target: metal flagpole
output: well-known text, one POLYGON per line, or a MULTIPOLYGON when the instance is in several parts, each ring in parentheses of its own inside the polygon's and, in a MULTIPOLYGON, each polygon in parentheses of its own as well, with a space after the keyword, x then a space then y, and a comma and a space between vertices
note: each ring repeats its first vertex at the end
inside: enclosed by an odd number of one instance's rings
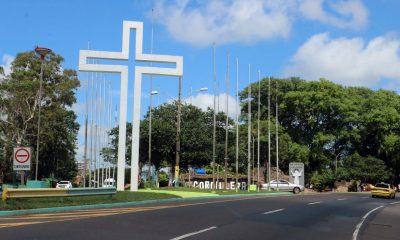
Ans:
POLYGON ((93 117, 94 103, 93 99, 94 93, 94 74, 92 71, 91 76, 91 93, 90 100, 91 98, 90 111, 90 116, 91 114, 90 120, 91 124, 90 125, 90 155, 89 174, 89 187, 92 187, 92 180, 93 162, 93 153, 94 155, 93 146, 93 117))
MULTIPOLYGON (((148 152, 148 166, 147 181, 149 182, 152 180, 151 177, 152 156, 152 84, 153 78, 154 77, 150 76, 150 97, 149 116, 149 133, 148 152)), ((153 40, 154 32, 153 21, 154 9, 152 9, 152 22, 151 37, 150 52, 152 55, 153 51, 153 40)), ((150 63, 150 66, 152 66, 152 63, 150 63)))
POLYGON ((248 157, 247 155, 248 161, 248 178, 247 183, 248 191, 250 191, 251 171, 251 87, 250 72, 251 68, 249 63, 248 68, 248 84, 249 82, 248 89, 248 157))
POLYGON ((271 188, 270 184, 271 178, 271 167, 270 150, 271 146, 270 141, 271 141, 270 124, 270 76, 268 79, 268 189, 270 192, 271 188))
MULTIPOLYGON (((99 102, 98 117, 98 136, 97 134, 98 142, 98 159, 97 178, 97 187, 100 187, 100 183, 101 179, 100 177, 101 159, 101 153, 100 155, 101 149, 101 121, 102 103, 102 85, 100 81, 99 83, 99 93, 100 97, 99 102)), ((102 74, 100 74, 100 80, 102 79, 102 74)))
POLYGON ((228 106, 229 82, 229 60, 230 60, 229 56, 229 52, 228 50, 227 57, 227 68, 226 83, 226 87, 225 106, 226 114, 225 133, 225 148, 224 167, 224 189, 227 189, 227 180, 228 154, 228 127, 229 122, 228 115, 228 106))
POLYGON ((235 187, 237 193, 238 190, 238 167, 239 149, 239 140, 238 121, 238 70, 239 72, 238 67, 239 63, 238 62, 238 58, 236 58, 236 107, 235 111, 236 115, 236 119, 235 123, 236 127, 236 164, 236 183, 235 187))
POLYGON ((260 69, 258 72, 259 77, 258 86, 258 121, 257 138, 257 191, 259 191, 260 181, 260 91, 261 83, 260 85, 261 79, 260 74, 261 76, 260 69))
POLYGON ((213 45, 213 68, 214 74, 213 72, 214 82, 214 93, 213 106, 214 104, 213 113, 213 145, 212 164, 212 176, 213 180, 212 187, 214 189, 216 189, 215 183, 216 185, 215 178, 215 169, 216 149, 216 105, 216 51, 215 42, 213 45))
POLYGON ((276 174, 277 186, 277 190, 280 190, 278 189, 279 171, 279 158, 278 137, 278 96, 277 98, 278 92, 278 82, 276 79, 276 91, 275 95, 276 107, 276 174))
MULTIPOLYGON (((88 145, 87 141, 88 135, 88 100, 89 82, 89 73, 87 73, 86 86, 86 94, 85 99, 86 97, 85 106, 85 133, 84 152, 84 157, 83 176, 83 186, 85 189, 86 185, 86 181, 87 165, 87 149, 88 145)), ((88 50, 90 47, 90 45, 88 41, 88 50)))
POLYGON ((93 175, 94 183, 94 187, 97 187, 97 171, 96 173, 97 167, 97 142, 98 144, 97 137, 97 129, 98 131, 97 124, 97 119, 98 103, 97 98, 98 100, 98 93, 97 72, 95 75, 95 89, 94 108, 95 108, 94 115, 95 115, 94 124, 94 168, 93 175))

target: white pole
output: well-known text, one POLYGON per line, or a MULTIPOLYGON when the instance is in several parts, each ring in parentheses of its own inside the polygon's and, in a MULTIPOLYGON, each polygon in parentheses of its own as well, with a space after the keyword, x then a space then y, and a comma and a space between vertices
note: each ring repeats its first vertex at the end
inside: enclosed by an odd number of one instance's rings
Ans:
POLYGON ((257 138, 257 191, 259 191, 260 181, 260 90, 261 84, 260 86, 261 78, 261 74, 259 69, 258 73, 259 77, 258 86, 258 121, 257 138))
POLYGON ((238 168, 239 150, 239 140, 238 121, 238 87, 238 73, 239 75, 238 64, 239 66, 238 58, 236 58, 236 107, 235 111, 236 119, 235 123, 236 127, 236 165, 236 183, 235 187, 237 193, 238 190, 238 168))
POLYGON ((271 145, 270 143, 271 141, 270 122, 270 76, 268 79, 268 189, 270 192, 271 188, 270 184, 271 178, 271 161, 270 157, 271 151, 270 152, 271 145))
POLYGON ((248 191, 250 191, 251 175, 251 124, 251 83, 250 72, 251 68, 249 63, 248 68, 248 157, 248 179, 247 183, 248 191))
POLYGON ((216 149, 216 51, 215 42, 213 45, 213 59, 214 83, 214 92, 213 107, 214 105, 213 112, 213 145, 212 164, 212 175, 213 181, 212 188, 215 189, 216 189, 215 183, 216 185, 215 178, 215 169, 216 149))
MULTIPOLYGON (((151 182, 152 181, 151 176, 152 156, 152 90, 153 92, 152 87, 153 78, 151 74, 150 79, 150 97, 149 116, 149 137, 148 142, 149 140, 148 147, 148 167, 147 182, 151 182)), ((154 32, 153 21, 154 9, 152 9, 152 22, 151 37, 150 52, 152 55, 153 51, 153 40, 154 32)), ((152 66, 152 63, 150 63, 150 66, 152 66)))
POLYGON ((90 109, 90 135, 89 133, 90 139, 90 152, 89 169, 89 187, 92 187, 92 183, 93 159, 93 110, 94 106, 93 102, 94 86, 94 75, 92 71, 91 76, 91 91, 90 102, 91 100, 90 109))
POLYGON ((279 171, 279 156, 278 139, 278 96, 277 98, 278 92, 278 82, 276 79, 276 91, 275 95, 276 105, 276 172, 277 186, 277 190, 280 190, 278 189, 279 171))
POLYGON ((227 66, 226 85, 225 108, 226 114, 225 133, 225 148, 224 167, 224 189, 227 189, 227 177, 228 157, 228 129, 229 125, 228 112, 228 104, 229 84, 229 52, 228 50, 227 57, 227 66))
POLYGON ((97 171, 96 173, 97 167, 97 120, 98 102, 97 100, 98 96, 98 91, 97 84, 98 86, 97 79, 97 72, 95 75, 95 89, 94 108, 95 108, 94 115, 94 137, 94 172, 93 170, 94 177, 93 175, 94 183, 94 187, 98 187, 96 186, 97 178, 97 171))

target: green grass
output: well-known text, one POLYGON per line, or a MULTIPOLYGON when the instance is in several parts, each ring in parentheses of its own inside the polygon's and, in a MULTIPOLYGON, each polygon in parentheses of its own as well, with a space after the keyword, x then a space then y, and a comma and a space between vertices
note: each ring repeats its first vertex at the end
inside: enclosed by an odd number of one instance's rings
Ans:
POLYGON ((12 199, 5 201, 7 202, 0 201, 0 210, 16 210, 29 209, 44 208, 59 207, 85 205, 100 204, 127 202, 134 202, 148 200, 153 200, 173 198, 206 197, 204 196, 221 196, 239 194, 274 193, 263 190, 259 192, 255 191, 240 190, 237 192, 233 190, 216 190, 191 188, 177 187, 179 188, 169 187, 154 189, 146 189, 135 192, 126 191, 122 192, 117 192, 117 194, 112 197, 106 195, 104 196, 90 196, 68 197, 31 198, 21 199, 12 199))
POLYGON ((148 200, 152 200, 174 198, 181 198, 177 195, 165 193, 143 192, 133 192, 125 191, 123 192, 117 192, 117 194, 112 197, 107 195, 101 196, 58 197, 40 198, 13 199, 8 200, 5 202, 0 200, 0 210, 19 210, 24 209, 47 208, 55 207, 74 206, 81 205, 102 204, 124 202, 128 202, 148 200))

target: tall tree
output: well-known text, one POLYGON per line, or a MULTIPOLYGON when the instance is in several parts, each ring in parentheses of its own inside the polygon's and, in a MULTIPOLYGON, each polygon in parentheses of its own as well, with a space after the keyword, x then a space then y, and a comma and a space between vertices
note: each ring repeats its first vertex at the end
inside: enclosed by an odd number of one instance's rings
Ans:
POLYGON ((7 158, 2 160, 0 164, 0 169, 5 169, 7 173, 11 173, 12 146, 29 146, 36 150, 38 107, 40 103, 41 107, 41 117, 42 119, 40 128, 39 175, 46 177, 52 174, 57 177, 70 179, 76 173, 75 158, 76 138, 79 126, 76 120, 76 115, 71 109, 72 105, 76 102, 75 91, 79 85, 79 81, 77 77, 76 71, 62 68, 63 57, 53 52, 49 56, 50 60, 44 63, 43 83, 42 98, 39 102, 39 90, 41 61, 34 56, 34 52, 25 52, 17 55, 11 67, 11 72, 0 85, 0 111, 3 115, 0 119, 0 128, 4 135, 4 141, 6 142, 7 158))

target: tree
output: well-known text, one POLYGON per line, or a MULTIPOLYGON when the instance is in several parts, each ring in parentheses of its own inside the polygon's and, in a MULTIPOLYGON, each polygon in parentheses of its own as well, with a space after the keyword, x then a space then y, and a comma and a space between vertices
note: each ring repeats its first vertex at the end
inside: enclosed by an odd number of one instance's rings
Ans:
POLYGON ((0 119, 0 127, 6 147, 7 155, 7 159, 1 159, 0 168, 9 174, 13 171, 11 171, 12 148, 15 146, 28 146, 36 150, 38 107, 41 103, 41 130, 39 164, 39 176, 48 176, 52 174, 57 177, 69 179, 73 177, 76 171, 75 162, 75 158, 76 138, 79 126, 76 122, 76 114, 70 109, 76 101, 75 91, 79 85, 79 81, 77 77, 76 71, 68 69, 63 70, 61 65, 63 58, 55 53, 49 55, 51 61, 44 63, 43 86, 42 97, 39 103, 39 91, 41 60, 34 58, 34 52, 26 52, 18 54, 11 66, 11 72, 0 85, 0 111, 2 115, 0 119))

